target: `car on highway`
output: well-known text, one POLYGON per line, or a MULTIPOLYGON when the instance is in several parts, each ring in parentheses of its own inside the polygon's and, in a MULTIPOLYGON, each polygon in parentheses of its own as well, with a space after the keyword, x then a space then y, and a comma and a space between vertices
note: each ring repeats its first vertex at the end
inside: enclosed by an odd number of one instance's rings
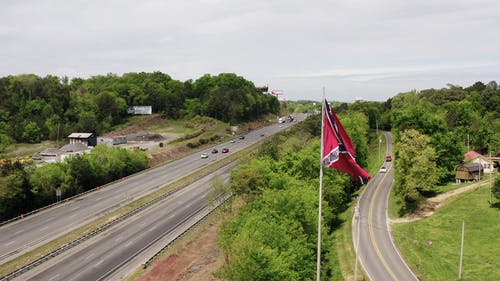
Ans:
POLYGON ((380 173, 386 173, 387 171, 387 169, 384 165, 382 168, 381 166, 380 173))
POLYGON ((239 136, 239 139, 245 139, 245 136, 241 135, 243 136, 239 136))
POLYGON ((213 154, 219 153, 218 152, 218 150, 219 149, 215 148, 210 152, 213 154))
POLYGON ((391 155, 387 155, 385 159, 386 161, 387 162, 393 161, 392 160, 392 156, 391 155))
POLYGON ((231 142, 229 143, 235 143, 235 140, 233 139, 229 141, 231 142))
POLYGON ((202 160, 204 158, 208 158, 208 154, 206 153, 202 153, 201 156, 202 160))
POLYGON ((229 149, 227 148, 223 148, 221 152, 224 153, 228 153, 229 151, 229 149))

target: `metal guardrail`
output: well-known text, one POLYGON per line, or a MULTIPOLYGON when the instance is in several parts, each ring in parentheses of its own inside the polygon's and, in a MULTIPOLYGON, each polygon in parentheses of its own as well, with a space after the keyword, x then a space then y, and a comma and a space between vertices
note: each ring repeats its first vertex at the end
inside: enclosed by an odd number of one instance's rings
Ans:
MULTIPOLYGON (((178 240, 184 236, 187 233, 193 229, 197 226, 202 222, 210 215, 221 206, 230 198, 233 196, 231 195, 227 196, 225 196, 224 200, 221 202, 201 218, 181 233, 161 249, 150 258, 143 264, 143 269, 145 269, 153 262, 163 253, 169 248, 178 240)), ((195 215, 197 214, 193 214, 193 216, 195 215)))
MULTIPOLYGON (((194 182, 199 179, 193 179, 172 190, 168 191, 161 195, 147 202, 125 214, 113 220, 72 241, 53 251, 8 274, 4 276, 0 277, 0 281, 10 280, 28 271, 37 266, 62 253, 74 247, 91 238, 113 226, 122 221, 142 211, 160 201, 179 191, 188 185, 194 182)), ((218 168, 220 169, 231 164, 235 161, 234 160, 218 168)), ((203 176, 207 175, 214 171, 207 171, 203 176)))

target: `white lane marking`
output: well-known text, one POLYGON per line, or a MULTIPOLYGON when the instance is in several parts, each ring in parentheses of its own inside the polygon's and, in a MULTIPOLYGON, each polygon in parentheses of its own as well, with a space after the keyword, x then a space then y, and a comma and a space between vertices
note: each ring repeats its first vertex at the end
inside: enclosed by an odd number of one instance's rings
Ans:
POLYGON ((59 274, 56 275, 49 279, 49 281, 52 281, 56 279, 61 275, 59 274))
POLYGON ((43 231, 49 228, 47 227, 49 226, 46 226, 40 229, 39 230, 39 231, 43 231))
POLYGON ((70 216, 69 217, 69 218, 73 218, 79 214, 77 213, 74 214, 70 216))
POLYGON ((16 241, 14 240, 12 241, 3 245, 8 246, 14 243, 16 241))
POLYGON ((84 259, 84 260, 88 260, 89 259, 95 255, 94 253, 91 253, 87 255, 84 259))
POLYGON ((123 238, 123 236, 118 236, 115 240, 115 242, 118 242, 122 240, 123 238))
POLYGON ((99 265, 103 263, 104 260, 103 259, 99 260, 95 265, 94 263, 94 267, 98 267, 99 265))

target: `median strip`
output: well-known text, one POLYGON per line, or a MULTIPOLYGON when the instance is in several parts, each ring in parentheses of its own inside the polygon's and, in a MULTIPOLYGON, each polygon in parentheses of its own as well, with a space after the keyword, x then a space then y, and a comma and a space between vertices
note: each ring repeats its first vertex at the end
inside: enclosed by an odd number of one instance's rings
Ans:
POLYGON ((207 175, 233 162, 242 157, 246 156, 260 145, 262 141, 259 142, 226 157, 226 158, 211 164, 187 176, 133 202, 116 210, 111 213, 75 230, 13 260, 3 264, 0 270, 0 280, 8 280, 17 276, 55 256, 77 245, 95 235, 128 218, 167 197, 198 179, 207 175))

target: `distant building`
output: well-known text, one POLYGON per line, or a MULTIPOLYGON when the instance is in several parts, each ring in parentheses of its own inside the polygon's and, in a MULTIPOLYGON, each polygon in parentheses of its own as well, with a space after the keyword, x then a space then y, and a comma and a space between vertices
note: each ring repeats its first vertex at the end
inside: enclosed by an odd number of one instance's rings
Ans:
POLYGON ((475 151, 468 151, 464 156, 464 163, 474 163, 481 164, 482 168, 484 169, 484 173, 493 173, 495 170, 492 159, 488 157, 484 156, 479 153, 475 151))
POLYGON ((484 173, 482 165, 478 163, 470 163, 468 164, 464 164, 457 166, 456 171, 456 183, 466 182, 469 181, 480 180, 484 173))
POLYGON ((152 106, 132 106, 127 109, 127 113, 129 114, 136 115, 151 115, 152 113, 152 106))
POLYGON ((80 143, 82 143, 89 147, 92 146, 92 147, 96 145, 97 144, 97 140, 96 136, 92 133, 73 133, 68 136, 69 140, 69 144, 80 143))
POLYGON ((105 144, 109 146, 120 145, 118 144, 123 144, 127 143, 127 138, 124 136, 103 136, 97 138, 97 143, 100 144, 105 144))
POLYGON ((73 144, 69 144, 65 145, 59 149, 62 152, 60 156, 60 160, 63 161, 67 158, 71 156, 75 156, 80 155, 87 153, 90 153, 90 148, 84 143, 71 143, 73 144))

